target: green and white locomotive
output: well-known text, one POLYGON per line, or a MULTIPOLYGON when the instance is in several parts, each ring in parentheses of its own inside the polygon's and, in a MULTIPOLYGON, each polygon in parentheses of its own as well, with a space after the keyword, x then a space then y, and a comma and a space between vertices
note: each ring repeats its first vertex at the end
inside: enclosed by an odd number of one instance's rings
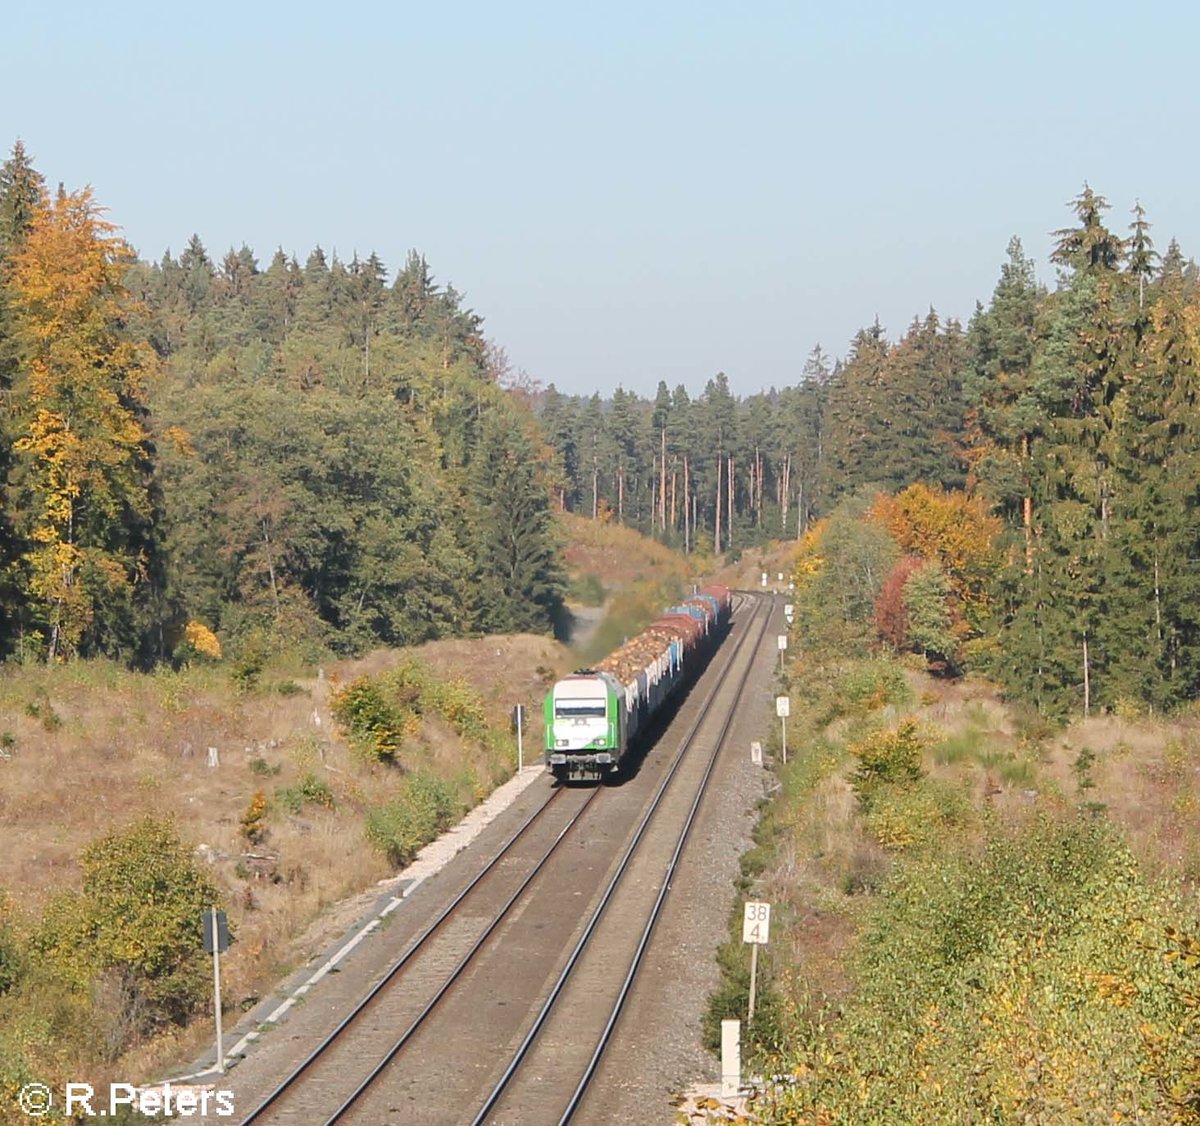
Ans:
POLYGON ((659 619, 591 669, 579 671, 556 682, 545 699, 546 763, 557 777, 602 776, 617 770, 639 734, 685 683, 697 676, 728 627, 731 603, 730 594, 725 587, 708 587, 679 605, 667 609, 659 619))

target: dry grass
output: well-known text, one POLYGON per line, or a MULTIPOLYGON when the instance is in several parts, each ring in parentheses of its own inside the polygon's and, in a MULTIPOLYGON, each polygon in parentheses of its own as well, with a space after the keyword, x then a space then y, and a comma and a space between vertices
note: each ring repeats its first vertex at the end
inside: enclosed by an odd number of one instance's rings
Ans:
POLYGON ((1157 871, 1179 873, 1195 885, 1200 882, 1200 722, 1191 716, 1177 720, 1125 720, 1113 717, 1099 717, 1075 723, 1049 745, 1045 756, 1044 771, 1066 794, 1103 805, 1110 816, 1124 827, 1137 853, 1157 871))
POLYGON ((681 580, 687 578, 692 568, 688 560, 664 545, 627 527, 593 520, 572 513, 564 513, 559 517, 569 539, 563 554, 572 577, 593 576, 599 580, 607 591, 623 589, 648 576, 664 579, 673 576, 681 580))
MULTIPOLYGON (((342 741, 330 717, 331 693, 359 676, 380 674, 415 655, 413 651, 379 651, 289 679, 289 672, 268 668, 255 691, 240 695, 224 666, 215 665, 140 676, 108 662, 82 662, 58 668, 0 666, 0 814, 7 846, 0 853, 0 893, 10 891, 19 911, 32 926, 52 897, 79 885, 78 856, 91 841, 146 814, 171 815, 180 834, 213 873, 238 938, 223 963, 227 1003, 236 1010, 269 991, 283 972, 321 950, 363 911, 390 867, 363 835, 366 815, 395 796, 403 771, 368 761, 342 741), (244 834, 243 818, 260 792, 268 802, 262 837, 251 843, 244 834), (333 809, 295 799, 304 780, 332 796, 333 809), (219 767, 208 766, 208 747, 217 748, 219 767)), ((435 678, 465 680, 480 696, 493 729, 507 732, 512 705, 524 702, 527 711, 526 762, 536 761, 541 747, 541 705, 547 686, 575 664, 567 649, 543 636, 517 635, 433 642, 414 651, 435 678)), ((515 737, 507 748, 466 743, 438 717, 429 715, 399 756, 402 766, 438 775, 456 793, 481 798, 516 767, 515 737)), ((632 531, 567 517, 572 567, 595 575, 608 591, 651 577, 686 576, 687 561, 632 531)), ((204 1021, 138 1047, 120 1063, 121 1076, 150 1073, 199 1050, 210 1033, 204 1021)))
MULTIPOLYGON (((1027 814, 1032 807, 1060 808, 1086 803, 1102 807, 1120 827, 1148 872, 1200 882, 1200 716, 1164 721, 1095 717, 1055 734, 1012 713, 992 687, 981 680, 946 681, 911 672, 914 704, 903 708, 884 708, 865 718, 842 717, 810 733, 810 746, 842 746, 866 724, 893 726, 902 715, 913 715, 932 745, 923 765, 935 783, 965 793, 977 819, 985 810, 1005 820, 1027 814)), ((788 823, 775 845, 771 867, 760 876, 756 893, 781 905, 790 921, 790 963, 797 968, 793 999, 838 998, 847 985, 843 963, 862 908, 885 879, 892 862, 890 854, 870 835, 849 781, 852 764, 848 758, 830 773, 816 772, 779 815, 788 823)), ((955 830, 973 838, 982 832, 982 820, 973 820, 955 830)))
MULTIPOLYGON (((338 737, 327 710, 331 685, 392 666, 409 654, 379 651, 361 660, 330 665, 323 676, 301 680, 282 695, 265 675, 262 690, 239 697, 220 668, 193 668, 180 673, 134 674, 102 661, 51 668, 0 668, 0 811, 7 845, 0 853, 0 889, 10 890, 21 911, 34 919, 52 895, 78 884, 77 856, 91 840, 144 814, 172 815, 182 836, 211 865, 239 936, 223 967, 231 1005, 248 1001, 270 985, 278 971, 310 954, 321 936, 298 939, 320 913, 389 874, 388 865, 363 837, 363 818, 369 807, 385 802, 399 781, 399 771, 365 762, 338 737), (309 773, 330 787, 336 807, 330 811, 310 802, 291 813, 277 797, 279 790, 296 785, 309 773), (271 801, 264 840, 252 845, 241 834, 241 817, 258 791, 271 801), (218 748, 219 768, 208 767, 208 747, 218 748)), ((437 675, 463 677, 482 695, 491 720, 503 726, 515 701, 528 705, 527 753, 532 760, 540 743, 540 702, 546 683, 570 665, 566 649, 541 636, 518 636, 431 643, 415 652, 437 675)), ((492 762, 481 749, 465 746, 446 724, 431 720, 406 756, 446 778, 473 770, 481 793, 515 766, 515 740, 510 764, 492 762)))
POLYGON ((761 577, 764 572, 768 575, 767 589, 773 591, 786 591, 791 581, 797 555, 798 545, 796 540, 772 541, 764 547, 748 548, 737 561, 719 566, 713 573, 713 581, 726 585, 734 589, 762 590, 761 577), (782 583, 777 577, 783 575, 782 583))

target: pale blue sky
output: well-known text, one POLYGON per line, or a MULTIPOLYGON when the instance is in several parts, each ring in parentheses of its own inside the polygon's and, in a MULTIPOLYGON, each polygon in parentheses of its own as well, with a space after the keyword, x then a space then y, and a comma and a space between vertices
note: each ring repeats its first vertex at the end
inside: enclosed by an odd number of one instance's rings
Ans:
POLYGON ((50 183, 90 184, 142 256, 156 258, 197 232, 214 257, 245 241, 265 264, 278 244, 303 259, 316 243, 344 258, 376 250, 391 269, 416 247, 439 279, 456 285, 516 366, 567 391, 608 393, 617 384, 651 395, 660 378, 698 390, 719 369, 741 394, 794 381, 815 342, 836 356, 877 313, 893 338, 929 306, 964 319, 992 290, 1010 235, 1019 234, 1048 281, 1049 232, 1070 221, 1065 204, 1087 180, 1114 205, 1109 221, 1123 233, 1136 197, 1146 206, 1160 250, 1175 235, 1188 255, 1200 255, 1200 212, 1196 209, 1199 16, 1193 4, 1026 3, 791 3, 503 4, 221 3, 182 6, 159 3, 19 5, 5 12, 0 73, 0 146, 21 137, 50 183))

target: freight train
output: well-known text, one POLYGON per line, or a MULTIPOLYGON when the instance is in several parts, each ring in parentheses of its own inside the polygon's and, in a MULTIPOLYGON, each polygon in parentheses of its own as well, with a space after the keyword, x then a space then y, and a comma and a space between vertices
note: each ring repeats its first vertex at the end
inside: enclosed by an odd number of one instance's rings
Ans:
POLYGON ((727 587, 710 585, 678 605, 667 608, 659 619, 590 669, 581 670, 555 683, 545 700, 546 763, 556 777, 604 776, 618 770, 636 738, 684 684, 696 678, 727 631, 731 612, 731 596, 727 587))

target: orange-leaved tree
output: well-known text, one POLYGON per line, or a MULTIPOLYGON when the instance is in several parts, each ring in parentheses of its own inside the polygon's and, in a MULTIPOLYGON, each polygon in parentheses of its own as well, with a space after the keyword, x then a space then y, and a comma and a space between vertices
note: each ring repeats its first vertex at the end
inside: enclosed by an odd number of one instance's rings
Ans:
POLYGON ((121 281, 133 254, 85 190, 41 200, 22 245, 11 260, 7 288, 20 358, 12 390, 14 468, 6 500, 22 540, 18 574, 25 594, 24 631, 42 637, 50 660, 105 647, 98 638, 110 638, 113 647, 129 651, 135 589, 148 576, 153 552, 152 447, 145 425, 144 385, 156 362, 148 343, 131 338, 125 326, 130 296, 121 281))
POLYGON ((880 495, 872 508, 872 516, 884 526, 903 554, 937 563, 947 578, 952 596, 960 609, 967 631, 977 632, 988 609, 990 588, 1001 561, 995 544, 1002 528, 1000 521, 988 513, 985 505, 980 499, 958 491, 947 491, 917 483, 892 496, 880 495))

